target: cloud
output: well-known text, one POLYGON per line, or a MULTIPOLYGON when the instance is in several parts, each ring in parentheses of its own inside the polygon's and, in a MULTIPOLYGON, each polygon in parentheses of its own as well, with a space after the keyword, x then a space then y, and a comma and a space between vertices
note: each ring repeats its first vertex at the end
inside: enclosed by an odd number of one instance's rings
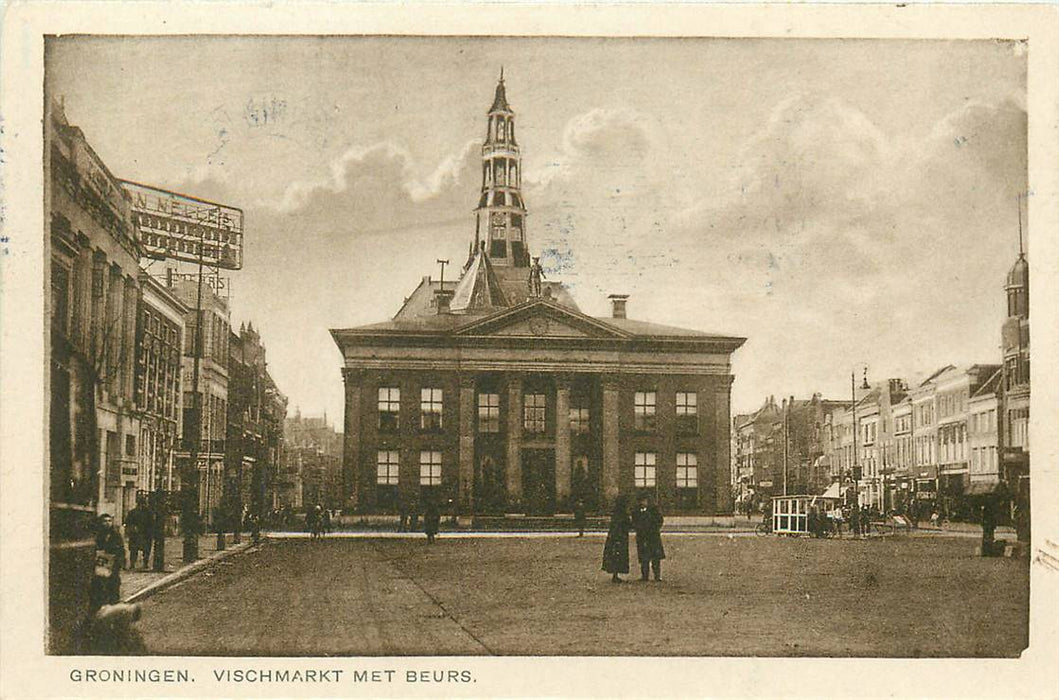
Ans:
POLYGON ((876 370, 896 374, 943 361, 993 361, 1003 299, 1000 284, 1013 255, 1016 193, 1025 187, 1026 114, 1013 102, 968 104, 946 116, 919 142, 886 134, 858 109, 840 99, 799 96, 778 105, 763 128, 745 143, 740 170, 718 201, 701 201, 673 218, 671 231, 682 249, 703 251, 667 275, 667 285, 697 286, 718 304, 684 303, 669 306, 674 312, 712 314, 718 326, 751 336, 739 364, 749 382, 767 385, 770 377, 789 376, 792 365, 804 368, 805 392, 826 384, 825 367, 853 363, 868 357, 882 358, 876 370), (953 346, 964 348, 965 358, 943 356, 953 346), (813 341, 800 344, 793 339, 811 337, 813 341))
POLYGON ((654 261, 645 268, 669 264, 674 258, 660 245, 662 223, 669 215, 672 177, 662 170, 667 162, 665 132, 654 119, 630 109, 594 109, 569 119, 564 129, 560 149, 535 171, 527 171, 524 186, 530 224, 528 232, 530 244, 542 251, 542 262, 550 272, 562 274, 564 280, 590 308, 611 291, 634 291, 642 285, 637 274, 629 275, 628 261, 654 261))

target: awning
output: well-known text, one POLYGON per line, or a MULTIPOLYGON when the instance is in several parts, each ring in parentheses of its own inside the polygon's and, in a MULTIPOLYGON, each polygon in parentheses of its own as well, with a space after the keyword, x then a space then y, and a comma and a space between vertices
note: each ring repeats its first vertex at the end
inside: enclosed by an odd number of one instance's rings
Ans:
POLYGON ((840 486, 837 482, 832 484, 823 492, 822 496, 828 498, 840 498, 841 495, 840 490, 840 486))
POLYGON ((998 481, 973 481, 968 486, 964 494, 966 496, 982 496, 999 494, 1003 491, 1002 483, 998 481))

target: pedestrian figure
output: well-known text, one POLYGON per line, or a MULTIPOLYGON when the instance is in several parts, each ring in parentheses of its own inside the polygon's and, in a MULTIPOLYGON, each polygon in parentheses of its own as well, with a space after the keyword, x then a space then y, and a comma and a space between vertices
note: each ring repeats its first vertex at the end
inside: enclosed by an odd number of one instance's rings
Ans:
POLYGON ((604 547, 602 570, 612 574, 612 582, 623 582, 618 574, 629 573, 629 530, 631 525, 624 497, 619 497, 615 502, 604 547))
POLYGON ((154 516, 147 508, 143 497, 139 496, 135 507, 129 511, 126 517, 126 530, 129 541, 129 558, 128 569, 135 569, 141 552, 144 569, 149 566, 149 561, 154 535, 154 516))
POLYGON ((250 523, 250 529, 253 543, 256 545, 260 543, 261 527, 260 517, 256 514, 249 514, 248 516, 250 523))
POLYGON ((851 531, 854 537, 859 537, 861 533, 859 509, 855 506, 850 508, 850 513, 849 518, 851 531))
POLYGON ((90 613, 95 614, 102 606, 115 604, 120 601, 121 571, 126 561, 125 545, 121 535, 113 524, 112 515, 104 513, 98 518, 95 548, 95 567, 90 589, 90 613))
POLYGON ((660 581, 660 562, 665 556, 660 534, 663 521, 663 516, 651 498, 647 496, 640 496, 638 508, 632 519, 632 526, 636 533, 636 548, 641 571, 641 581, 648 581, 649 570, 653 570, 654 581, 660 581))
POLYGON ((871 522, 872 524, 871 509, 866 504, 861 507, 861 525, 862 533, 866 536, 870 535, 871 531, 871 522))
POLYGON ((417 531, 419 528, 419 520, 420 516, 419 511, 419 504, 417 499, 413 499, 410 505, 410 531, 417 531))
POLYGON ((399 516, 398 532, 404 532, 408 531, 409 517, 408 507, 404 499, 398 494, 397 500, 397 504, 399 516))
POLYGON ((321 524, 322 535, 325 535, 329 533, 331 529, 331 516, 330 509, 323 509, 321 524))
POLYGON ((434 499, 427 499, 424 514, 424 533, 426 534, 428 544, 433 544, 439 529, 440 519, 440 512, 434 499))
POLYGON ((306 511, 305 522, 305 527, 313 540, 316 535, 317 513, 315 509, 311 507, 306 511))
POLYGON ((583 500, 579 499, 575 501, 574 512, 574 521, 577 528, 579 537, 584 537, 586 518, 585 508, 583 500))
POLYGON ((807 531, 813 538, 820 538, 819 523, 819 518, 816 506, 811 506, 807 515, 807 531))

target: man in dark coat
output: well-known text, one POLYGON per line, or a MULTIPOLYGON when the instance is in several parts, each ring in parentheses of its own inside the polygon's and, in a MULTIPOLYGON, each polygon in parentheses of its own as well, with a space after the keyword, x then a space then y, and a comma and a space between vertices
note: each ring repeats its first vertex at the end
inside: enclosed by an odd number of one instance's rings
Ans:
POLYGON ((427 499, 424 511, 424 531, 427 537, 428 544, 432 544, 434 541, 439 529, 440 519, 440 512, 434 499, 427 499))
POLYGON ((637 510, 632 519, 632 526, 636 533, 637 556, 640 564, 642 581, 648 581, 649 570, 653 569, 654 581, 660 581, 660 562, 665 556, 660 534, 663 521, 663 516, 650 498, 641 495, 637 510))
POLYGON ((126 515, 126 530, 129 542, 129 569, 135 569, 140 552, 142 554, 143 567, 148 567, 154 536, 154 515, 146 506, 143 498, 137 498, 137 505, 126 515))
POLYGON ((96 540, 95 571, 90 587, 90 609, 93 614, 105 605, 112 605, 119 602, 121 580, 120 573, 126 562, 125 544, 121 535, 114 525, 112 515, 104 513, 98 519, 96 540))
POLYGON ((603 552, 602 570, 612 574, 612 582, 622 582, 623 580, 619 578, 619 574, 629 572, 629 535, 630 521, 627 512, 625 500, 619 497, 615 503, 603 552))
POLYGON ((583 537, 584 535, 586 522, 586 515, 584 503, 581 499, 576 499, 574 507, 574 523, 578 530, 578 536, 583 537))

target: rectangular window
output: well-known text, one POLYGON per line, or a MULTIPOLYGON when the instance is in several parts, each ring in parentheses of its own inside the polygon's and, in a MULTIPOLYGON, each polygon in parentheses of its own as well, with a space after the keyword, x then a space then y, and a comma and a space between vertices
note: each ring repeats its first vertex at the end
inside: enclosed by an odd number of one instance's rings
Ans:
POLYGON ((676 484, 677 488, 697 488, 697 453, 677 453, 676 458, 676 484))
POLYGON ((399 387, 380 387, 378 390, 378 399, 379 427, 380 431, 397 431, 399 427, 400 391, 399 387))
POLYGON ((440 451, 420 451, 420 484, 423 486, 437 486, 441 484, 441 472, 442 460, 440 451))
POLYGON ((546 398, 544 394, 526 394, 524 397, 524 430, 529 433, 545 433, 546 415, 545 402, 546 398))
POLYGON ((656 453, 650 452, 649 453, 637 452, 634 456, 634 483, 637 488, 653 488, 656 483, 656 453))
POLYGON ((377 454, 377 483, 381 485, 397 485, 399 482, 399 455, 398 451, 390 451, 380 450, 377 454))
POLYGON ((676 397, 676 415, 693 415, 697 414, 697 394, 692 392, 677 392, 676 397))
POLYGON ((51 292, 52 304, 52 318, 53 326, 64 335, 68 333, 69 302, 70 292, 69 272, 63 265, 53 262, 52 267, 51 292))
POLYGON ((676 422, 677 431, 683 434, 698 434, 697 398, 697 393, 691 392, 676 392, 676 422))
POLYGON ((588 434, 590 427, 590 416, 589 409, 584 407, 572 407, 570 410, 570 428, 572 433, 577 434, 588 434))
POLYGON ((136 452, 136 436, 127 433, 125 440, 125 455, 130 457, 135 456, 136 452))
POLYGON ((499 432, 500 420, 500 399, 499 394, 493 393, 483 393, 478 395, 478 426, 479 432, 488 433, 495 433, 499 432))
POLYGON ((439 431, 442 427, 443 390, 439 388, 421 388, 421 406, 420 425, 421 429, 439 431))
POLYGON ((636 430, 646 431, 653 430, 655 426, 656 404, 656 392, 651 391, 649 392, 635 392, 634 397, 634 426, 636 430))

